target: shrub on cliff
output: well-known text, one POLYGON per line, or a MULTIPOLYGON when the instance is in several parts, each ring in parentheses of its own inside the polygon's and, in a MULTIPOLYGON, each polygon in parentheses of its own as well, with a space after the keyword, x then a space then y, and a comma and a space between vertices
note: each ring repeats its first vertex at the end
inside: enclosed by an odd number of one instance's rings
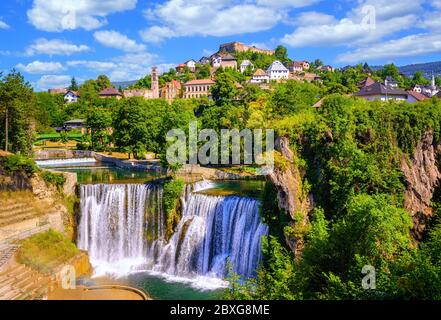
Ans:
POLYGON ((3 158, 2 163, 3 170, 8 174, 19 173, 25 174, 26 176, 31 177, 35 173, 39 171, 39 169, 34 160, 29 158, 22 155, 16 154, 18 155, 14 155, 8 156, 3 158))
POLYGON ((173 179, 168 181, 164 184, 163 195, 163 209, 166 216, 167 230, 167 238, 173 234, 174 228, 180 220, 179 214, 177 210, 178 204, 179 199, 183 193, 185 184, 183 180, 179 179, 173 179))
POLYGON ((49 171, 44 171, 41 175, 43 179, 48 185, 52 185, 56 186, 58 190, 62 190, 63 187, 66 181, 66 179, 64 175, 60 173, 56 173, 49 171))

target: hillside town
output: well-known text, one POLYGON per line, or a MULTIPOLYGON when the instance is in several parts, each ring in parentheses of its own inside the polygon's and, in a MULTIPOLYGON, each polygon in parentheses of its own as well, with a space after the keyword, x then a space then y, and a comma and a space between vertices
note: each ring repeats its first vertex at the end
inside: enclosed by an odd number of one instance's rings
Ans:
MULTIPOLYGON (((220 70, 229 69, 245 76, 243 84, 256 85, 263 89, 270 89, 271 84, 285 82, 289 80, 304 82, 323 83, 322 74, 334 73, 337 69, 329 65, 318 64, 313 67, 313 63, 304 60, 298 61, 278 61, 276 55, 276 50, 269 50, 261 49, 238 42, 221 44, 218 51, 210 56, 204 56, 197 60, 190 59, 176 66, 173 71, 177 76, 190 75, 191 80, 181 81, 173 79, 160 85, 158 70, 155 66, 151 68, 150 76, 151 84, 149 88, 128 88, 124 90, 111 87, 105 88, 99 92, 99 97, 104 99, 113 98, 119 100, 125 98, 140 97, 146 99, 164 99, 170 102, 177 98, 190 99, 211 98, 211 88, 216 82, 216 73, 220 70), (270 57, 271 64, 265 69, 259 68, 249 59, 241 59, 237 57, 244 53, 255 55, 265 55, 270 57), (207 71, 207 77, 201 78, 195 77, 203 69, 207 71)), ((435 84, 435 78, 434 74, 429 84, 416 84, 411 88, 400 88, 397 80, 390 76, 383 79, 374 80, 371 76, 372 71, 368 69, 363 71, 367 77, 356 85, 358 90, 353 96, 369 100, 376 100, 387 101, 391 100, 413 102, 420 101, 434 97, 441 97, 441 88, 435 84)), ((80 97, 80 91, 61 88, 48 89, 51 94, 62 94, 66 104, 76 103, 80 97)), ((322 100, 319 100, 313 107, 320 107, 322 100)), ((236 83, 237 88, 242 88, 242 83, 236 83)))

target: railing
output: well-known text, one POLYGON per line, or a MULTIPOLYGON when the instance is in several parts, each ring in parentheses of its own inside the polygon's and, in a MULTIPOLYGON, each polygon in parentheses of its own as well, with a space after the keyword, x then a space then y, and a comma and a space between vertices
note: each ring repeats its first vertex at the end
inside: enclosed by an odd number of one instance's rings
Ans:
POLYGON ((132 292, 139 295, 144 300, 150 300, 152 299, 148 297, 146 293, 139 289, 127 286, 117 285, 102 285, 100 286, 83 287, 85 291, 96 291, 114 289, 118 290, 122 290, 132 292))

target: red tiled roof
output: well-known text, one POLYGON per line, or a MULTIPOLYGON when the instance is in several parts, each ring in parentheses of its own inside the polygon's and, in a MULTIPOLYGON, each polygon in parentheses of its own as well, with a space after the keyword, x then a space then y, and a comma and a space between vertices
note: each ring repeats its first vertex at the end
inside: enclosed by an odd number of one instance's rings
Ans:
POLYGON ((426 99, 428 99, 428 97, 423 94, 419 93, 415 91, 408 91, 408 94, 412 96, 418 101, 422 101, 426 99))
POLYGON ((74 94, 75 96, 79 97, 80 96, 79 91, 76 91, 68 90, 65 95, 66 95, 70 92, 74 94))
POLYGON ((253 76, 265 76, 267 75, 266 72, 261 69, 257 69, 255 73, 254 72, 253 76))
POLYGON ((359 81, 358 87, 361 88, 369 86, 375 83, 375 82, 372 78, 368 77, 366 79, 360 82, 359 81))
POLYGON ((101 96, 122 96, 122 95, 117 89, 113 88, 107 88, 98 93, 101 96))
POLYGON ((180 82, 176 80, 171 80, 170 82, 172 85, 173 86, 180 89, 182 86, 180 82))
POLYGON ((186 82, 184 85, 197 85, 210 84, 214 84, 215 82, 213 80, 209 79, 202 79, 198 80, 194 80, 186 82))

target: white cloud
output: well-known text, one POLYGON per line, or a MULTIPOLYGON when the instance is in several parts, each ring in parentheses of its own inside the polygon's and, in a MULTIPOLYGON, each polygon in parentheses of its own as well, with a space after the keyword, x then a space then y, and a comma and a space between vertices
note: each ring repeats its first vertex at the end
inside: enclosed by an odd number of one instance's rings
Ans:
POLYGON ((8 24, 1 20, 0 21, 0 29, 9 29, 10 27, 8 24))
POLYGON ((164 40, 178 36, 180 36, 168 27, 166 27, 154 26, 147 29, 140 31, 140 35, 143 40, 144 41, 150 43, 159 43, 163 41, 164 40))
MULTIPOLYGON (((86 68, 90 71, 97 73, 103 73, 108 74, 110 79, 113 81, 117 81, 134 80, 139 79, 149 73, 156 57, 155 55, 145 52, 140 53, 131 53, 121 56, 113 58, 108 61, 82 60, 76 60, 68 61, 67 64, 70 68, 86 68)), ((167 71, 170 67, 170 65, 158 65, 158 69, 161 70, 160 66, 167 66, 167 71)))
POLYGON ((34 41, 26 50, 26 55, 31 56, 36 54, 59 55, 71 55, 77 53, 85 52, 90 50, 89 46, 83 45, 76 45, 71 43, 67 41, 56 39, 50 40, 44 39, 46 38, 42 38, 34 41))
POLYGON ((134 40, 130 39, 126 36, 116 31, 111 30, 109 31, 98 31, 94 33, 94 37, 96 41, 97 41, 103 45, 108 47, 118 49, 127 52, 138 52, 143 51, 147 48, 143 44, 139 44, 134 40))
POLYGON ((21 64, 21 63, 16 66, 18 69, 31 74, 53 73, 57 73, 63 70, 64 70, 64 68, 62 64, 58 62, 42 62, 37 60, 30 63, 26 65, 21 64))
POLYGON ((319 12, 313 11, 309 12, 305 12, 298 15, 293 21, 295 25, 303 26, 320 25, 330 25, 336 23, 337 21, 332 15, 324 14, 319 12))
POLYGON ((274 7, 288 7, 299 8, 308 6, 319 2, 322 0, 257 0, 257 4, 262 5, 274 7))
POLYGON ((73 30, 78 28, 82 28, 86 30, 92 30, 107 24, 106 16, 113 13, 136 9, 137 0, 46 0, 34 0, 32 7, 27 13, 28 18, 30 23, 38 29, 51 32, 59 32, 65 30, 73 30))
POLYGON ((418 13, 421 9, 421 4, 422 0, 365 0, 359 2, 357 6, 347 14, 344 18, 337 20, 333 17, 315 12, 304 13, 298 16, 295 22, 297 26, 293 33, 285 35, 281 41, 288 46, 296 47, 317 46, 332 46, 347 45, 351 46, 369 43, 374 43, 387 36, 392 35, 400 31, 409 29, 415 26, 418 20, 418 13))
MULTIPOLYGON (((435 32, 441 29, 441 11, 434 11, 436 12, 431 12, 424 15, 424 19, 422 22, 421 26, 424 28, 431 29, 435 31, 435 32)), ((440 0, 440 4, 441 2, 441 0, 440 0)))
POLYGON ((352 19, 345 18, 334 24, 330 24, 307 26, 300 26, 291 34, 285 35, 281 41, 288 46, 295 47, 318 46, 323 47, 345 45, 352 45, 375 42, 387 35, 393 34, 401 30, 406 29, 416 23, 418 17, 411 15, 393 18, 382 22, 377 22, 376 28, 372 28, 367 24, 355 23, 352 19))
POLYGON ((109 70, 117 68, 116 64, 112 62, 99 61, 79 60, 76 60, 72 61, 68 61, 67 64, 70 67, 74 68, 81 67, 101 72, 105 72, 109 70))
POLYGON ((441 52, 441 35, 418 34, 408 36, 398 39, 372 45, 368 47, 363 47, 347 53, 341 54, 337 59, 338 62, 350 63, 366 61, 372 61, 416 56, 441 52))
POLYGON ((66 75, 44 75, 38 80, 36 85, 37 89, 43 91, 47 90, 51 88, 64 88, 69 86, 71 81, 71 77, 66 75))
POLYGON ((142 31, 141 35, 144 41, 149 42, 159 42, 165 39, 174 37, 199 35, 202 36, 225 36, 256 32, 271 29, 287 15, 284 11, 272 7, 259 5, 248 1, 240 5, 236 1, 228 0, 190 0, 186 1, 180 0, 170 0, 164 3, 156 5, 154 8, 146 11, 145 16, 149 19, 161 23, 142 31))

